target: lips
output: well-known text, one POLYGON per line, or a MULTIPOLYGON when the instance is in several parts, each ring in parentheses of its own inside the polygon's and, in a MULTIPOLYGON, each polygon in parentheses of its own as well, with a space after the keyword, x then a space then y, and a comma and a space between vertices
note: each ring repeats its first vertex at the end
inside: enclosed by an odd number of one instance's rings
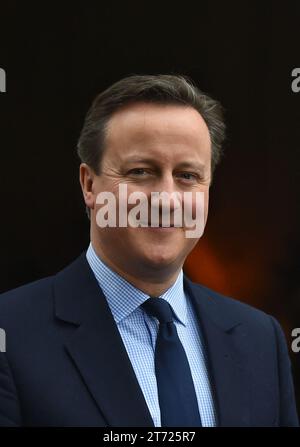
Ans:
MULTIPOLYGON (((165 226, 164 226, 161 224, 160 223, 158 227, 156 226, 152 228, 159 228, 157 227, 161 228, 165 228, 174 227, 174 225, 172 224, 165 226)), ((151 223, 148 223, 148 226, 151 226, 151 223)))
POLYGON ((151 228, 155 229, 162 228, 162 229, 166 228, 180 228, 178 227, 174 227, 176 226, 172 223, 166 226, 163 226, 162 223, 159 223, 159 225, 152 226, 151 223, 152 222, 140 222, 141 226, 144 228, 151 228))

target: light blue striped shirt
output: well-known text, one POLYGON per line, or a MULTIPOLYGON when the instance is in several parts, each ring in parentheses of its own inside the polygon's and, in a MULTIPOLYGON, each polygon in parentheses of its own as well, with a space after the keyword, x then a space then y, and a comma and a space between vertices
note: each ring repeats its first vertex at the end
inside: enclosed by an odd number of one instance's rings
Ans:
MULTIPOLYGON (((159 322, 156 318, 148 316, 140 306, 150 297, 134 286, 110 268, 98 257, 90 243, 86 254, 87 260, 106 298, 133 367, 136 376, 156 427, 161 427, 161 421, 154 361, 154 354, 159 322)), ((181 342, 185 350, 189 362, 197 397, 202 426, 215 426, 216 422, 213 398, 201 340, 198 331, 198 321, 187 295, 184 291, 183 282, 183 271, 181 270, 176 281, 160 298, 165 299, 171 306, 175 315, 174 322, 181 342)))

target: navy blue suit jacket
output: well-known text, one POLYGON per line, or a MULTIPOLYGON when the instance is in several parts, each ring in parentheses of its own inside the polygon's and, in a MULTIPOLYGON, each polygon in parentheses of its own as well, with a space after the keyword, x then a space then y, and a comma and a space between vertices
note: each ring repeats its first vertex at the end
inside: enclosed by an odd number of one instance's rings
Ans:
MULTIPOLYGON (((0 295, 0 327, 6 331, 6 352, 0 352, 0 426, 87 426, 154 427, 153 421, 109 307, 87 262, 84 252, 73 262, 57 274, 26 285, 0 295)), ((274 318, 245 304, 221 295, 205 287, 192 283, 184 274, 184 285, 191 299, 204 336, 217 414, 217 426, 298 426, 290 364, 285 339, 279 324, 274 318)))

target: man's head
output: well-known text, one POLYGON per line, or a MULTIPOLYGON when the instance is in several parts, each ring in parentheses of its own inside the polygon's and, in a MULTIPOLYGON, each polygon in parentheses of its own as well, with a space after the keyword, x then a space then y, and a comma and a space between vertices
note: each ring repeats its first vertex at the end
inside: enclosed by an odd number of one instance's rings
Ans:
MULTIPOLYGON (((220 159, 225 130, 221 105, 198 89, 186 77, 170 75, 159 75, 155 76, 131 76, 116 83, 96 97, 87 115, 78 143, 78 153, 82 162, 80 169, 80 179, 85 201, 91 221, 91 237, 93 244, 108 263, 120 271, 129 269, 133 275, 149 271, 175 271, 181 267, 187 255, 197 243, 197 239, 188 239, 183 228, 174 228, 166 230, 158 230, 146 228, 100 228, 96 221, 96 214, 99 208, 96 202, 97 195, 104 191, 113 192, 117 198, 119 185, 127 184, 128 194, 138 191, 143 192, 150 199, 151 192, 204 193, 205 202, 205 223, 207 218, 209 188, 214 170, 220 159)), ((171 222, 174 207, 170 206, 171 222)))

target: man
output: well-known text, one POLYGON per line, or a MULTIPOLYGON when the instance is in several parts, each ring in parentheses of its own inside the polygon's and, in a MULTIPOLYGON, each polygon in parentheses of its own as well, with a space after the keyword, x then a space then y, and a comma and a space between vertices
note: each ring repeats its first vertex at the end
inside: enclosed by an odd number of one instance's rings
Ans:
MULTIPOLYGON (((197 196, 202 198, 202 217, 205 225, 207 219, 209 191, 214 169, 220 158, 225 128, 220 104, 200 91, 186 77, 169 75, 153 76, 131 76, 116 83, 97 97, 87 115, 78 145, 80 160, 80 183, 91 224, 90 245, 73 263, 57 274, 15 289, 0 296, 0 326, 6 332, 6 351, 0 354, 0 425, 5 426, 263 426, 298 426, 289 358, 283 332, 274 318, 249 306, 219 294, 203 286, 192 283, 182 271, 184 261, 200 237, 187 237, 185 221, 182 225, 175 225, 175 211, 190 193, 193 217, 197 210, 197 196), (126 186, 128 195, 138 193, 150 200, 152 192, 176 193, 180 200, 169 202, 170 225, 163 228, 162 215, 165 210, 159 202, 159 227, 154 227, 149 215, 145 226, 121 225, 122 216, 118 215, 116 225, 102 225, 104 201, 99 198, 103 192, 115 198, 114 206, 120 210, 120 186, 126 186)), ((131 201, 125 213, 129 215, 135 204, 131 201)))

